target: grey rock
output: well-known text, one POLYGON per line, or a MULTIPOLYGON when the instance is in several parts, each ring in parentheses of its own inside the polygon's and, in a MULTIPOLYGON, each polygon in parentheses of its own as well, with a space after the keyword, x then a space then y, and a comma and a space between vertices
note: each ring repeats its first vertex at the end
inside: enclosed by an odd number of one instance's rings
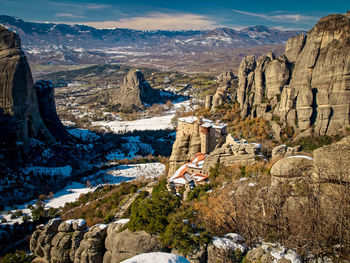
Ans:
POLYGON ((106 245, 107 251, 104 256, 103 263, 110 263, 119 262, 126 259, 142 253, 152 252, 159 251, 164 251, 164 250, 157 236, 153 236, 143 231, 133 232, 127 229, 121 232, 113 232, 106 240, 106 245))
POLYGON ((275 147, 272 150, 272 159, 283 158, 286 152, 287 148, 287 146, 285 145, 279 145, 275 147))
POLYGON ((313 161, 305 158, 297 157, 294 157, 290 158, 284 158, 278 161, 272 166, 271 171, 270 171, 272 176, 285 178, 300 177, 305 176, 307 172, 311 171, 313 167, 313 161))

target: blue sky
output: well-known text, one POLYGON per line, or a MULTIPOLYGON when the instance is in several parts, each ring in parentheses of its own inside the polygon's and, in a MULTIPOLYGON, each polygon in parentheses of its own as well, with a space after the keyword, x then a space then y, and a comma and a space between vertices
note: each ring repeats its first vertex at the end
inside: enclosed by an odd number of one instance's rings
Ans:
POLYGON ((27 21, 67 23, 72 24, 85 24, 100 28, 113 28, 117 27, 147 30, 164 29, 170 30, 193 29, 210 29, 220 26, 232 27, 237 29, 248 26, 261 25, 276 27, 284 30, 289 29, 310 29, 321 17, 333 13, 345 13, 350 7, 348 0, 336 1, 295 0, 289 1, 282 0, 276 1, 251 1, 218 0, 214 1, 202 0, 129 0, 99 0, 4 0, 0 0, 0 14, 16 16, 27 21))

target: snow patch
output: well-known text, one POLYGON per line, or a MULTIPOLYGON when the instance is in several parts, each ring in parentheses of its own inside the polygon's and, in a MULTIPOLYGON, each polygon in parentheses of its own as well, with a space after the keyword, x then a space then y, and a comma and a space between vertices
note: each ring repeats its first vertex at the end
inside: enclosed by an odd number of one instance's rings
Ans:
POLYGON ((242 252, 244 252, 247 248, 248 247, 244 244, 241 244, 232 240, 228 238, 229 236, 223 238, 217 237, 214 236, 212 242, 215 247, 220 248, 226 250, 232 250, 234 251, 238 249, 242 252))
POLYGON ((187 259, 178 255, 168 253, 160 252, 154 252, 150 253, 147 253, 141 254, 126 260, 122 261, 122 263, 155 263, 153 262, 162 263, 191 263, 187 259))
POLYGON ((126 224, 131 220, 127 218, 128 219, 120 219, 116 221, 115 222, 115 223, 122 224, 126 224))
POLYGON ((307 159, 312 161, 314 159, 312 157, 304 155, 297 155, 293 156, 285 157, 287 158, 302 158, 307 159))

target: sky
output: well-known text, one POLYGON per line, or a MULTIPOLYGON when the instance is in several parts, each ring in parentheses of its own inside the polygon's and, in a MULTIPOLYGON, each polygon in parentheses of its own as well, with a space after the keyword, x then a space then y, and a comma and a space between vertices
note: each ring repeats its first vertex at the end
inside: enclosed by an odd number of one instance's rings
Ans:
POLYGON ((346 13, 350 8, 348 0, 295 0, 287 1, 283 0, 261 1, 252 0, 248 1, 240 0, 218 0, 214 1, 200 0, 99 0, 0 0, 0 15, 16 16, 26 21, 63 23, 70 24, 84 24, 99 28, 128 28, 144 30, 177 30, 200 29, 212 29, 218 27, 229 27, 237 29, 249 26, 262 25, 273 27, 283 30, 292 30, 296 29, 309 30, 322 17, 334 13, 346 13))

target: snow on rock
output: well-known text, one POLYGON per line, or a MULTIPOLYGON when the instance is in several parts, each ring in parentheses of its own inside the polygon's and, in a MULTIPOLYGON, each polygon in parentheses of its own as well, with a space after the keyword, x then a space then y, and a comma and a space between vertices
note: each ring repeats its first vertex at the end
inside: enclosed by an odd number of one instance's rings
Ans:
POLYGON ((86 223, 87 222, 83 219, 78 219, 74 221, 78 224, 77 225, 81 227, 85 225, 86 223))
POLYGON ((228 233, 224 235, 225 238, 229 238, 230 239, 234 242, 241 242, 239 243, 245 242, 245 238, 240 235, 236 233, 228 233))
POLYGON ((238 249, 242 252, 243 252, 247 250, 247 245, 243 242, 245 242, 245 239, 241 236, 239 234, 233 233, 227 233, 223 238, 217 237, 214 236, 212 242, 215 247, 220 248, 226 250, 232 250, 234 251, 238 249))
POLYGON ((128 218, 124 219, 120 219, 116 221, 115 222, 115 223, 122 224, 126 224, 131 220, 128 218))
POLYGON ((269 243, 265 242, 263 243, 262 243, 261 247, 266 253, 270 253, 270 254, 274 259, 275 260, 271 263, 277 263, 280 259, 284 257, 286 259, 290 260, 291 263, 302 263, 301 257, 293 250, 287 248, 283 246, 281 246, 275 243, 269 243))
POLYGON ((285 158, 302 158, 307 159, 312 161, 314 159, 312 157, 304 155, 293 155, 295 156, 290 156, 285 158))
POLYGON ((141 254, 126 260, 122 261, 122 263, 156 263, 154 262, 161 263, 187 263, 191 262, 189 261, 185 258, 178 255, 168 253, 160 252, 154 252, 150 253, 147 253, 141 254))
POLYGON ((102 230, 106 229, 108 226, 108 224, 98 224, 94 226, 97 226, 102 230))
POLYGON ((85 129, 80 129, 75 128, 71 129, 67 129, 69 133, 73 136, 78 138, 84 141, 94 141, 100 138, 100 136, 95 133, 90 131, 91 130, 85 129))

